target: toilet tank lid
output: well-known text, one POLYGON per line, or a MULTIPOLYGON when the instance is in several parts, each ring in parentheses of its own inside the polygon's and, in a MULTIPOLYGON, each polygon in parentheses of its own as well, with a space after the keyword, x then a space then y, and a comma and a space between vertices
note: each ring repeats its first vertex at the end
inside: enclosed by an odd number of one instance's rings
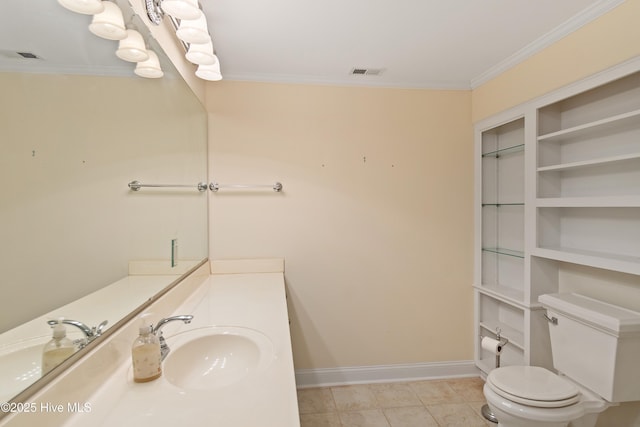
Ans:
POLYGON ((564 314, 577 320, 580 320, 609 331, 616 335, 640 333, 640 312, 638 312, 591 298, 586 296, 574 293, 559 293, 555 294, 546 294, 539 296, 539 302, 545 307, 564 314))

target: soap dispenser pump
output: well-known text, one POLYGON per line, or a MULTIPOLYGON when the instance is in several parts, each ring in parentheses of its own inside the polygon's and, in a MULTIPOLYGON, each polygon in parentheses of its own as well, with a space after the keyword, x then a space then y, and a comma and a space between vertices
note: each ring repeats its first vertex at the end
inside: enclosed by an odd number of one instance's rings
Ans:
POLYGON ((66 329, 63 323, 64 318, 59 318, 57 322, 53 327, 53 335, 51 340, 44 345, 42 356, 42 375, 47 373, 74 353, 76 349, 74 344, 66 335, 66 329))
POLYGON ((139 335, 133 343, 132 348, 133 378, 135 382, 147 382, 152 381, 160 377, 162 373, 160 343, 158 338, 153 332, 153 326, 145 324, 143 319, 143 323, 139 330, 139 335))

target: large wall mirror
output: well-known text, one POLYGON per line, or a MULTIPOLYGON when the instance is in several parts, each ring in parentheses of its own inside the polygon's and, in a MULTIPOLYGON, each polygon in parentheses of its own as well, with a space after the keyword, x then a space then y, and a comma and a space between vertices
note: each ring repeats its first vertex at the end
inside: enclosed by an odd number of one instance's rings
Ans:
MULTIPOLYGON (((206 114, 201 104, 167 59, 126 0, 117 1, 123 11, 126 25, 145 34, 147 46, 160 56, 164 77, 149 80, 134 75, 135 64, 120 60, 114 55, 119 42, 99 38, 87 31, 92 16, 73 13, 52 0, 4 1, 0 15, 0 248, 1 295, 0 310, 0 401, 7 401, 42 377, 42 349, 53 333, 47 321, 62 317, 94 328, 106 321, 103 332, 207 257, 207 192, 198 192, 196 184, 206 180, 206 114), (186 184, 192 188, 129 190, 128 183, 134 180, 151 184, 186 184)), ((66 325, 67 335, 81 348, 85 334, 80 327, 66 325)))

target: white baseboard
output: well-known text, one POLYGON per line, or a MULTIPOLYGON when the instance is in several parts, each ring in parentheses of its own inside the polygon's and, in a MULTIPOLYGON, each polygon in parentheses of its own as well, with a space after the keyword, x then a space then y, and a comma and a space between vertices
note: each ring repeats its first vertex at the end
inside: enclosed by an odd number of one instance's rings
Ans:
POLYGON ((465 361, 439 362, 411 364, 366 366, 296 370, 295 375, 297 388, 303 388, 344 385, 368 383, 394 382, 463 377, 470 377, 479 376, 480 372, 473 361, 465 361))

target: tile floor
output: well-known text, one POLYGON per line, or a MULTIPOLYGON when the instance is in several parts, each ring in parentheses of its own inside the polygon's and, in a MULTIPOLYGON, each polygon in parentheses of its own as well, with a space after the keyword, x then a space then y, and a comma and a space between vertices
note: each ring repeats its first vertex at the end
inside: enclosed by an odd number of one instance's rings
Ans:
POLYGON ((480 408, 486 402, 482 393, 483 381, 479 378, 459 378, 455 379, 375 384, 371 384, 302 389, 298 390, 298 398, 301 427, 442 427, 446 426, 467 427, 495 427, 496 425, 485 420, 480 414, 480 408))

